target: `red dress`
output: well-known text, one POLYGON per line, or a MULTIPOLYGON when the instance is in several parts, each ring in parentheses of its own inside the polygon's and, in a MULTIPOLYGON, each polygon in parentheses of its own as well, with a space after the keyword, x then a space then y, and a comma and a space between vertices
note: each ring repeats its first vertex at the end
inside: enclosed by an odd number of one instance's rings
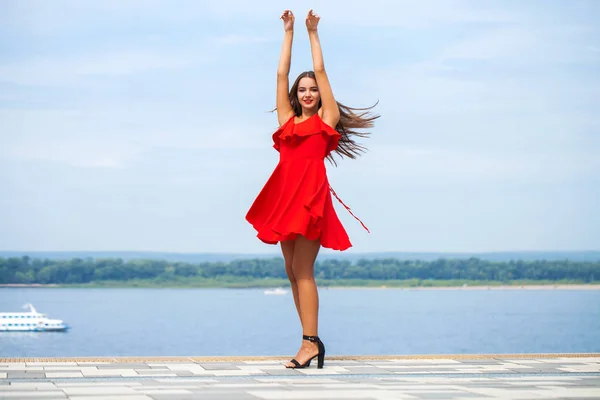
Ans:
POLYGON ((274 148, 281 153, 279 162, 247 213, 246 219, 257 231, 257 237, 266 244, 276 244, 281 241, 295 239, 299 233, 310 240, 320 239, 321 246, 335 250, 344 250, 353 246, 333 207, 331 193, 350 211, 335 194, 329 185, 324 160, 333 151, 337 148, 340 136, 338 132, 322 121, 317 113, 309 118, 296 124, 294 115, 273 134, 274 148))

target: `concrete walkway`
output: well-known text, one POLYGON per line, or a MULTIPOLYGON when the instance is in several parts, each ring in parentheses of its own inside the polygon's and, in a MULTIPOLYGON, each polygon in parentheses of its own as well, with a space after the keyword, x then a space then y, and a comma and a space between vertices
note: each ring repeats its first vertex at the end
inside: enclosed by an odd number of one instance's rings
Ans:
POLYGON ((404 399, 460 399, 469 400, 512 399, 600 399, 600 354, 529 354, 525 355, 487 355, 327 357, 324 370, 317 370, 316 365, 304 370, 292 370, 281 367, 288 358, 274 357, 200 357, 140 358, 16 359, 0 358, 0 399, 147 400, 218 399, 250 400, 265 399, 279 400, 292 399, 362 399, 381 400, 404 399))

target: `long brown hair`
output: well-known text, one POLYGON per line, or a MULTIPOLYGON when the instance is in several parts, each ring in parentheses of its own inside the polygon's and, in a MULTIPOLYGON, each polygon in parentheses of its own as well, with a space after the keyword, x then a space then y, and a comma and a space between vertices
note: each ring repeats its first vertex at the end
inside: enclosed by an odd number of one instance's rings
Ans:
MULTIPOLYGON (((355 108, 346 106, 336 101, 340 114, 340 119, 335 128, 341 135, 337 149, 334 151, 343 158, 345 156, 349 158, 354 159, 367 150, 365 146, 356 143, 353 137, 358 137, 367 138, 371 132, 359 132, 354 129, 361 129, 372 128, 374 125, 374 120, 381 116, 373 114, 368 111, 377 105, 378 102, 371 107, 363 108, 355 108)), ((302 78, 307 77, 317 80, 314 71, 305 71, 299 75, 290 89, 289 100, 293 110, 298 118, 302 115, 302 108, 297 95, 299 83, 302 78)), ((327 158, 335 165, 337 165, 331 153, 327 158)), ((322 106, 320 99, 318 109, 322 106)))

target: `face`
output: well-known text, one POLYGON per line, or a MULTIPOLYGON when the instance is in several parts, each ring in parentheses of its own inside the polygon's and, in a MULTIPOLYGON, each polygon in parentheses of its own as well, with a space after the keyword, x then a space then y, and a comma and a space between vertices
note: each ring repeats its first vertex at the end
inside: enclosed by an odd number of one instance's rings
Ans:
POLYGON ((319 104, 320 98, 320 94, 317 85, 316 80, 312 78, 308 77, 303 77, 299 82, 297 96, 302 108, 309 109, 317 109, 319 104))

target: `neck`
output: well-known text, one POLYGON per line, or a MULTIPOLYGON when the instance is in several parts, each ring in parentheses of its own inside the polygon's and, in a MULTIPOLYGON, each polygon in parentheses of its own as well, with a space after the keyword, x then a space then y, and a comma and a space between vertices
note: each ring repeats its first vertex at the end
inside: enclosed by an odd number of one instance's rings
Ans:
POLYGON ((316 114, 318 113, 316 112, 318 111, 310 109, 312 110, 303 109, 301 114, 302 118, 309 118, 316 114))

